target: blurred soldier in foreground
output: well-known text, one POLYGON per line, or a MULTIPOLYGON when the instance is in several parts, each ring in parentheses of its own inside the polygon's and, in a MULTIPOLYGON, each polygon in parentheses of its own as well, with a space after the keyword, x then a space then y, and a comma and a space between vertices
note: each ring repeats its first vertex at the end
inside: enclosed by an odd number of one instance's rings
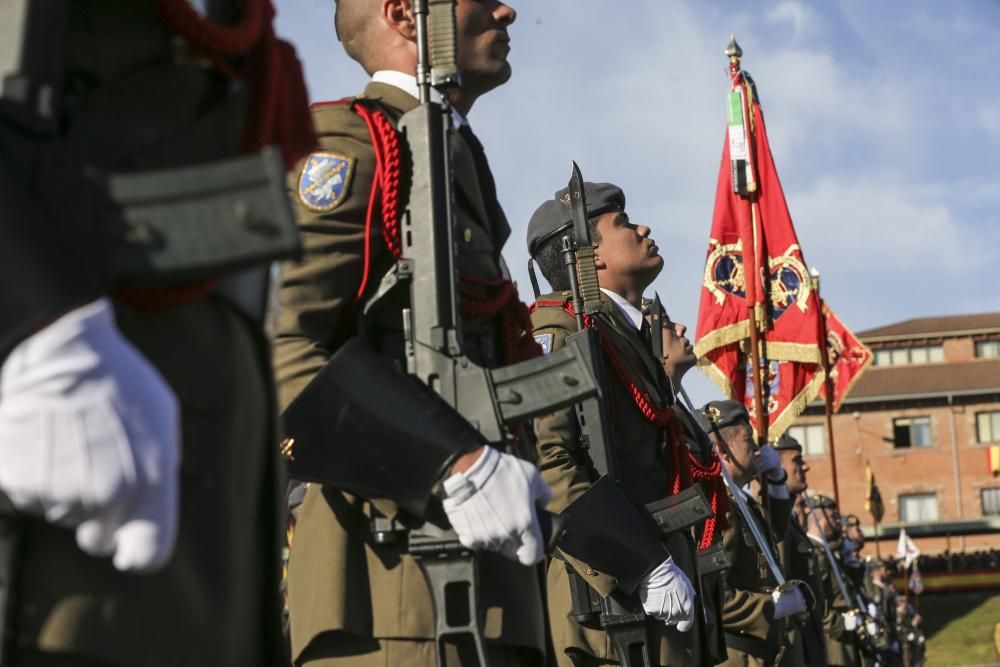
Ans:
MULTIPOLYGON (((338 0, 334 25, 346 51, 373 78, 361 96, 313 106, 321 147, 288 175, 305 248, 304 261, 287 267, 281 292, 281 319, 274 352, 281 405, 290 405, 346 344, 363 344, 399 369, 406 369, 409 308, 417 308, 406 289, 379 293, 380 283, 399 257, 401 212, 422 193, 410 190, 437 176, 421 172, 415 182, 397 123, 405 113, 418 108, 418 17, 410 0, 338 0)), ((408 548, 407 516, 383 496, 363 497, 310 483, 298 512, 288 568, 288 598, 293 662, 298 665, 436 665, 435 615, 427 582, 408 548)), ((480 593, 479 606, 491 665, 538 665, 544 660, 545 626, 537 564, 543 556, 536 505, 546 503, 549 493, 533 465, 471 439, 445 443, 455 451, 437 460, 431 447, 416 455, 429 458, 437 476, 421 492, 437 487, 452 527, 466 547, 479 550, 480 593)), ((508 29, 515 19, 515 10, 499 1, 459 0, 456 10, 460 86, 450 91, 455 132, 448 134, 455 182, 456 252, 465 352, 473 363, 492 368, 519 360, 527 320, 499 255, 509 232, 484 151, 465 119, 478 98, 510 78, 508 29)), ((401 449, 412 444, 396 438, 362 443, 385 460, 406 461, 401 449)), ((441 657, 448 665, 476 663, 472 644, 448 642, 441 657)), ((435 421, 391 413, 399 406, 387 405, 384 421, 413 419, 413 441, 436 429, 435 421)), ((399 373, 389 389, 405 391, 413 381, 399 373)), ((384 480, 401 489, 422 481, 404 478, 384 480)), ((322 425, 324 409, 303 417, 322 425)), ((384 399, 377 387, 366 399, 376 404, 384 399)), ((414 460, 414 473, 428 462, 414 460)), ((355 385, 361 378, 339 378, 355 385)))
POLYGON ((277 484, 272 393, 263 325, 269 262, 294 255, 299 241, 281 186, 283 171, 314 145, 295 53, 274 38, 270 1, 202 2, 202 15, 180 0, 3 2, 0 18, 6 32, 0 105, 0 187, 5 285, 0 302, 0 488, 16 508, 13 577, 16 600, 7 622, 11 663, 18 665, 274 665, 284 661, 278 630, 277 484))
MULTIPOLYGON (((573 408, 538 420, 539 468, 553 491, 552 510, 562 511, 591 491, 599 480, 598 467, 616 467, 620 490, 639 509, 671 493, 676 469, 672 454, 676 451, 687 461, 686 449, 666 426, 674 417, 671 393, 660 361, 651 355, 649 326, 641 312, 642 294, 661 270, 664 262, 647 226, 633 223, 627 215, 623 190, 610 183, 583 183, 587 206, 586 223, 593 246, 592 262, 601 291, 599 308, 584 325, 596 330, 604 356, 599 357, 604 377, 605 407, 611 416, 609 447, 603 459, 586 448, 582 427, 573 408)), ((690 529, 674 531, 664 539, 651 520, 633 535, 624 535, 609 506, 592 507, 593 514, 606 517, 603 537, 609 551, 620 550, 627 555, 607 561, 617 570, 565 555, 551 561, 548 570, 549 616, 558 665, 638 664, 633 656, 620 656, 615 648, 615 627, 608 626, 608 603, 620 604, 632 614, 618 613, 617 619, 631 618, 642 648, 660 666, 713 664, 704 643, 704 617, 695 598, 696 552, 690 529), (639 564, 636 572, 625 572, 625 563, 639 564)), ((575 230, 570 191, 564 188, 536 209, 527 228, 528 251, 555 292, 537 297, 532 316, 535 338, 547 353, 560 349, 578 328, 565 249, 575 230)))
POLYGON ((775 448, 780 454, 783 468, 788 477, 787 486, 794 503, 789 529, 785 540, 779 545, 784 570, 789 577, 803 581, 811 588, 815 599, 813 608, 807 613, 797 615, 794 619, 799 631, 797 635, 802 640, 790 648, 781 664, 791 667, 798 664, 823 666, 827 664, 825 641, 824 619, 833 624, 836 614, 829 606, 828 600, 823 593, 820 559, 826 556, 809 539, 806 531, 807 509, 803 495, 808 488, 807 477, 809 466, 802 456, 802 445, 786 433, 779 440, 775 448))
POLYGON ((780 664, 788 644, 789 616, 807 611, 806 597, 797 585, 779 592, 777 581, 763 550, 767 548, 777 561, 777 543, 787 535, 792 506, 779 454, 770 446, 756 448, 746 409, 737 400, 712 401, 703 408, 703 413, 711 423, 711 437, 721 460, 734 484, 729 490, 730 498, 729 526, 725 532, 724 541, 731 566, 726 575, 727 587, 722 615, 728 652, 727 666, 780 664), (765 518, 764 510, 754 498, 742 489, 759 474, 766 480, 770 518, 765 518), (736 494, 742 494, 751 516, 745 518, 734 506, 736 494), (755 526, 748 525, 748 520, 755 521, 755 526))
MULTIPOLYGON (((683 441, 690 452, 692 473, 696 474, 715 510, 715 515, 696 527, 695 534, 699 544, 698 571, 701 586, 699 600, 706 618, 706 645, 715 663, 724 662, 727 656, 722 618, 725 587, 725 570, 730 564, 725 556, 723 537, 728 497, 725 485, 718 467, 721 463, 713 450, 712 442, 699 421, 684 404, 679 401, 673 405, 683 430, 683 441)), ((657 316, 655 309, 657 301, 648 301, 644 302, 644 310, 653 327, 653 334, 659 327, 662 335, 660 348, 654 342, 653 349, 662 359, 664 370, 675 392, 681 392, 683 376, 698 363, 693 346, 685 335, 687 327, 683 324, 673 321, 664 308, 657 316)))

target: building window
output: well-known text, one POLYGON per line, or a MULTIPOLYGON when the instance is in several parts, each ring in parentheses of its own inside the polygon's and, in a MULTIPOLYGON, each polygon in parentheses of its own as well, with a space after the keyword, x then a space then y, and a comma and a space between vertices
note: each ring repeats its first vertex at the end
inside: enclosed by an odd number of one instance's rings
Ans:
POLYGON ((921 493, 917 494, 899 495, 899 510, 901 522, 932 522, 938 520, 938 510, 936 493, 921 493))
POLYGON ((929 417, 908 417, 893 419, 893 440, 895 448, 926 447, 931 447, 931 426, 929 417))
POLYGON ((991 358, 1000 357, 1000 341, 980 341, 976 343, 976 349, 975 353, 976 357, 991 358))
POLYGON ((825 454, 825 428, 823 424, 807 424, 803 425, 793 426, 789 428, 789 435, 799 442, 803 446, 803 456, 819 456, 825 454))
MULTIPOLYGON (((903 365, 935 363, 944 362, 944 353, 942 345, 903 348, 881 349, 875 351, 874 363, 878 366, 903 365)), ((1000 356, 999 350, 995 356, 1000 356)))
POLYGON ((986 488, 981 490, 982 513, 984 516, 993 515, 1000 515, 1000 488, 986 488))
POLYGON ((982 412, 976 414, 977 426, 977 442, 986 443, 1000 442, 1000 411, 994 411, 990 412, 982 412))

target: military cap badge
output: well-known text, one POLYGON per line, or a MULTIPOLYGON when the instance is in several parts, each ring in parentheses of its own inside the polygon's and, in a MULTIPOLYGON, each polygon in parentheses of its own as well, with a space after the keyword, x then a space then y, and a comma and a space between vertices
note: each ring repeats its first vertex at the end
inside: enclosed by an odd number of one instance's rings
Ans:
POLYGON ((718 425, 722 420, 722 416, 721 412, 718 407, 710 405, 703 410, 703 414, 708 418, 711 423, 718 425))
POLYGON ((354 167, 354 159, 327 152, 317 152, 309 155, 304 162, 300 174, 298 188, 299 199, 307 209, 322 213, 333 211, 345 198, 354 167))

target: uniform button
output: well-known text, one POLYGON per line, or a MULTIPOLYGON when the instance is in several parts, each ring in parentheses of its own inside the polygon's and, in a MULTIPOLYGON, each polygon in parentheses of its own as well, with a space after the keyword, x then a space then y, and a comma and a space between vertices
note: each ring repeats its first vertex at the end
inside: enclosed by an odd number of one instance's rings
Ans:
POLYGON ((597 576, 598 572, 591 568, 587 568, 585 572, 587 576, 597 576))
POLYGON ((463 235, 465 242, 471 242, 472 238, 472 233, 470 228, 465 228, 464 231, 463 235))

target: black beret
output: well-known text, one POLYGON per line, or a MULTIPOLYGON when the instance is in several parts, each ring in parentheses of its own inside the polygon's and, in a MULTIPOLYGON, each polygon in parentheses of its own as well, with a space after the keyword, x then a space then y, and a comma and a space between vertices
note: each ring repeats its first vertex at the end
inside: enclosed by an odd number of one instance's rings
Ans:
POLYGON ((720 428, 733 425, 740 423, 745 423, 749 424, 749 415, 743 404, 734 400, 711 401, 703 407, 701 411, 705 416, 715 427, 720 428))
POLYGON ((803 450, 802 445, 794 438, 785 432, 780 438, 774 448, 776 451, 795 451, 802 452, 803 450))
POLYGON ((833 498, 820 494, 814 494, 812 497, 814 506, 819 509, 837 509, 837 504, 833 498))
MULTIPOLYGON (((533 256, 540 245, 557 234, 572 226, 572 211, 568 187, 555 192, 554 198, 543 202, 536 210, 529 221, 527 231, 527 243, 529 255, 533 256)), ((588 218, 592 219, 607 212, 625 210, 625 195, 618 186, 608 183, 596 183, 584 182, 584 191, 587 203, 588 218)))

